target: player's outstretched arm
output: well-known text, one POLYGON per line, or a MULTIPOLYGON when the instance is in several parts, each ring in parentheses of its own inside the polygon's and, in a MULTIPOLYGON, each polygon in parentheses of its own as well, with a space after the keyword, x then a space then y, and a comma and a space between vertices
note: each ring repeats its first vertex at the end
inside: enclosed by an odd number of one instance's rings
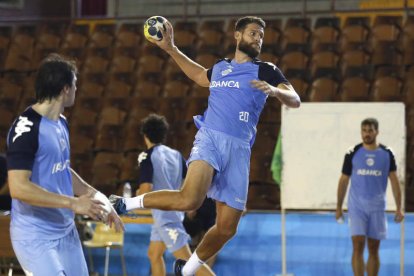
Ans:
POLYGON ((166 21, 165 23, 166 30, 161 30, 163 35, 163 39, 159 41, 154 41, 157 45, 168 53, 175 61, 184 73, 191 79, 199 85, 204 87, 208 87, 210 82, 207 77, 207 69, 190 59, 175 46, 174 41, 173 28, 170 22, 166 21))
POLYGON ((390 172, 389 177, 391 184, 393 194, 396 205, 396 208, 395 217, 394 219, 396 223, 400 222, 404 219, 404 215, 401 208, 401 191, 398 178, 395 171, 391 171, 393 172, 390 172))
POLYGON ((11 198, 17 199, 31 205, 43 207, 56 208, 65 208, 72 209, 75 213, 87 215, 94 219, 99 220, 101 212, 105 211, 100 201, 92 199, 91 197, 87 195, 77 198, 50 192, 36 184, 30 181, 31 173, 33 172, 26 170, 9 170, 8 175, 11 198))
POLYGON ((282 103, 289 107, 293 108, 297 108, 300 106, 301 102, 299 95, 297 94, 292 85, 283 83, 280 83, 276 88, 265 81, 261 80, 254 80, 252 81, 251 82, 252 86, 262 91, 271 97, 275 97, 279 99, 282 103))

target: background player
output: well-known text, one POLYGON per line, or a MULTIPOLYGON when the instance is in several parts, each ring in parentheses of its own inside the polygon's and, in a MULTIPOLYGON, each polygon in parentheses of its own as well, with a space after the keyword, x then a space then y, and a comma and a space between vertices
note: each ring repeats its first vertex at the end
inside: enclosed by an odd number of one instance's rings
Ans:
MULTIPOLYGON (((154 191, 166 189, 173 190, 179 190, 187 171, 187 167, 184 159, 179 152, 162 144, 165 141, 169 125, 164 117, 156 114, 152 114, 142 120, 141 131, 148 149, 140 154, 138 159, 140 167, 139 186, 138 195, 154 191)), ((152 228, 148 255, 151 265, 151 276, 161 276, 166 275, 165 263, 163 257, 165 250, 167 249, 178 259, 189 260, 191 253, 188 243, 190 238, 183 226, 184 213, 177 211, 165 211, 153 209, 152 214, 154 221, 152 228)), ((205 264, 196 275, 214 275, 205 264)))
POLYGON ((386 238, 386 234, 387 230, 385 208, 386 210, 386 197, 387 179, 390 179, 392 189, 396 205, 395 220, 398 223, 402 221, 404 217, 401 207, 401 193, 398 178, 396 174, 396 165, 394 156, 391 150, 385 146, 377 143, 376 138, 378 134, 378 121, 373 118, 367 118, 361 122, 361 135, 363 142, 350 149, 345 158, 342 170, 342 174, 339 180, 337 201, 336 220, 341 219, 343 215, 342 207, 349 180, 351 180, 351 184, 348 205, 349 221, 353 245, 352 264, 354 275, 359 276, 363 276, 365 268, 363 257, 366 240, 368 244, 369 257, 366 268, 369 276, 378 275, 380 265, 379 250, 381 240, 386 238))

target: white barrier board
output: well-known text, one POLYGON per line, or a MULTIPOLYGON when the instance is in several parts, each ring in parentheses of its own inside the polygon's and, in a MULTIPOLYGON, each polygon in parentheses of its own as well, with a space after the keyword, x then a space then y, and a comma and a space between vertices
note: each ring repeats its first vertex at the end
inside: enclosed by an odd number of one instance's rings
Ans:
MULTIPOLYGON (((379 134, 376 141, 391 148, 395 155, 397 166, 397 172, 401 185, 405 186, 405 148, 406 140, 405 109, 403 103, 303 103, 299 109, 282 108, 282 156, 283 164, 281 194, 282 208, 289 209, 336 210, 337 188, 345 153, 351 147, 362 142, 360 131, 360 125, 362 120, 368 117, 373 117, 379 120, 379 134)), ((392 194, 390 183, 388 183, 387 194, 387 211, 395 210, 395 204, 392 194)), ((344 208, 348 205, 345 201, 344 208)))

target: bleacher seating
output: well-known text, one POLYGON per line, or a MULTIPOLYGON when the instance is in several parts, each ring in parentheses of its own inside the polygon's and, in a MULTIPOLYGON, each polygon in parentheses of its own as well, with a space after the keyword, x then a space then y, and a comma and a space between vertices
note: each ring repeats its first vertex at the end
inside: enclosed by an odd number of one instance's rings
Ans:
MULTIPOLYGON (((143 38, 141 22, 129 22, 93 24, 69 22, 59 22, 0 26, 0 125, 1 151, 5 151, 5 135, 12 118, 34 100, 34 71, 43 57, 52 52, 58 52, 75 59, 79 68, 79 77, 76 105, 69 110, 74 158, 72 163, 77 170, 90 170, 85 179, 95 184, 103 185, 107 193, 117 188, 115 182, 131 180, 136 177, 135 155, 145 147, 139 133, 139 121, 151 112, 158 112, 166 116, 173 127, 168 143, 188 154, 191 147, 195 131, 191 116, 202 113, 207 103, 208 89, 193 84, 164 52, 143 38), (118 165, 92 163, 103 151, 124 156, 118 165), (101 169, 106 171, 99 175, 101 169)), ((267 20, 261 58, 274 63, 280 67, 297 91, 303 101, 399 101, 407 103, 408 139, 414 138, 414 119, 408 119, 414 104, 414 47, 414 17, 389 16, 379 15, 372 19, 366 16, 303 18, 290 18, 284 21, 277 19, 267 20)), ((232 56, 235 47, 233 33, 235 19, 217 20, 186 21, 178 20, 174 21, 176 45, 197 62, 206 67, 211 67, 219 58, 232 56)), ((267 169, 271 152, 263 152, 266 144, 272 150, 276 137, 259 134, 260 130, 270 125, 272 129, 280 129, 280 104, 270 98, 260 119, 258 141, 253 149, 252 166, 252 181, 272 182, 271 176, 256 172, 267 169)), ((414 175, 414 167, 407 166, 408 174, 414 175)))

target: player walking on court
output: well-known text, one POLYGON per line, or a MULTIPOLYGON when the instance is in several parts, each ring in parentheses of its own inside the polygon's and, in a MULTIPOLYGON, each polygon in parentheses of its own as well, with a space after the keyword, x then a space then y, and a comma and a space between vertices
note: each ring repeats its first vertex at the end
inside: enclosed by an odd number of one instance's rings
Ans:
POLYGON ((213 256, 235 235, 239 221, 246 204, 248 187, 251 150, 255 137, 260 114, 268 97, 276 97, 285 105, 296 108, 300 106, 300 98, 278 68, 274 65, 257 59, 261 49, 264 34, 265 22, 257 17, 243 17, 236 22, 234 37, 237 43, 234 59, 220 59, 212 68, 207 69, 196 63, 185 55, 174 45, 173 30, 172 26, 168 21, 164 23, 166 28, 163 32, 163 39, 155 43, 172 57, 187 76, 201 86, 210 88, 209 105, 203 116, 194 116, 195 125, 199 128, 188 162, 188 172, 182 188, 178 191, 166 190, 147 193, 131 199, 111 197, 116 209, 120 214, 136 208, 155 208, 163 210, 195 210, 201 205, 206 195, 216 201, 217 211, 216 223, 206 234, 187 263, 180 261, 175 262, 175 275, 193 275, 209 258, 213 256))
MULTIPOLYGON (((152 114, 142 120, 141 130, 147 149, 139 155, 140 174, 138 182, 139 186, 138 194, 148 193, 148 192, 166 189, 171 190, 179 190, 187 172, 187 167, 184 159, 179 152, 162 144, 165 141, 169 125, 164 117, 156 114, 152 114)), ((154 221, 152 228, 148 253, 151 265, 151 276, 161 276, 166 275, 165 264, 163 257, 166 248, 173 254, 176 259, 180 259, 189 260, 191 253, 188 243, 190 238, 183 225, 184 213, 179 211, 165 211, 153 209, 152 214, 154 221)), ((196 275, 214 275, 205 264, 196 275)))
POLYGON ((380 265, 379 250, 381 240, 386 238, 387 228, 387 224, 385 211, 386 207, 386 197, 387 179, 390 179, 392 190, 396 204, 395 221, 398 223, 402 221, 404 217, 401 207, 401 193, 398 178, 396 174, 396 164, 394 156, 391 150, 385 146, 377 143, 376 138, 378 134, 378 121, 374 118, 367 118, 361 122, 361 134, 363 142, 350 149, 345 156, 342 170, 342 174, 339 180, 338 188, 336 218, 338 220, 342 218, 343 214, 342 207, 349 180, 351 180, 351 185, 349 193, 348 208, 349 222, 353 245, 352 264, 353 271, 355 276, 363 276, 365 268, 363 256, 366 242, 367 240, 369 255, 366 269, 369 276, 373 276, 378 275, 380 265))
MULTIPOLYGON (((14 122, 7 136, 8 147, 7 154, 8 176, 12 203, 10 231, 13 248, 20 264, 27 275, 56 276, 84 276, 89 275, 77 230, 74 221, 74 213, 87 215, 96 220, 100 220, 105 210, 100 201, 91 198, 97 191, 86 183, 77 173, 70 168, 70 148, 68 126, 65 118, 62 114, 65 108, 73 105, 75 99, 76 85, 76 67, 74 63, 55 54, 47 57, 42 63, 38 71, 36 79, 36 103, 25 110, 14 122)), ((109 225, 114 223, 117 231, 123 230, 122 222, 114 210, 108 216, 109 225)))

